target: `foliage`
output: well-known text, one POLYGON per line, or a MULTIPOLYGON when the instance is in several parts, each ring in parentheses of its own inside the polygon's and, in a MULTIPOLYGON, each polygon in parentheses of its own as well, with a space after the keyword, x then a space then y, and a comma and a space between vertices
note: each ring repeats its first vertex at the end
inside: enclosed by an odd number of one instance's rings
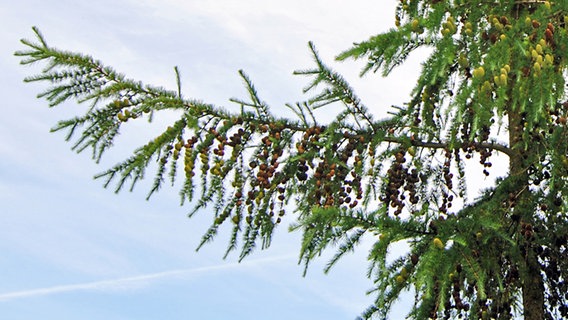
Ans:
POLYGON ((118 191, 143 179, 149 166, 158 164, 150 196, 168 180, 182 179, 181 201, 196 201, 191 215, 202 208, 213 208, 213 222, 203 237, 202 245, 213 239, 222 224, 232 224, 233 230, 227 253, 238 249, 242 260, 258 246, 269 247, 273 233, 285 214, 293 214, 296 222, 290 227, 303 233, 301 260, 306 266, 331 245, 338 249, 326 270, 369 235, 375 241, 368 257, 376 301, 362 316, 385 318, 402 291, 414 291, 416 299, 409 316, 416 319, 469 317, 506 319, 522 313, 526 319, 568 317, 567 256, 568 237, 567 208, 568 132, 566 128, 568 103, 564 103, 568 37, 568 4, 564 1, 401 0, 396 12, 396 27, 362 42, 339 55, 337 59, 366 59, 362 74, 380 70, 385 77, 419 47, 432 49, 408 103, 395 108, 388 119, 376 120, 348 83, 320 59, 313 44, 309 43, 315 67, 295 72, 311 79, 305 90, 311 98, 288 106, 298 116, 295 120, 273 116, 245 73, 239 72, 250 95, 245 99, 232 101, 242 107, 236 114, 200 101, 182 98, 179 77, 177 92, 148 86, 125 77, 89 56, 62 51, 49 46, 36 28, 37 42, 22 40, 28 50, 16 52, 24 64, 42 62, 47 65, 39 75, 26 78, 27 82, 44 81, 52 85, 39 96, 55 106, 69 100, 90 104, 85 115, 59 122, 54 131, 67 130, 77 152, 91 147, 95 161, 111 146, 124 122, 151 117, 156 111, 175 110, 180 118, 158 136, 135 151, 131 157, 98 175, 118 191), (510 172, 472 203, 467 201, 465 165, 478 155, 486 176, 495 152, 509 157, 510 172), (337 102, 344 107, 330 123, 318 124, 313 110, 337 102), (408 243, 410 250, 390 263, 387 249, 398 242, 408 243))

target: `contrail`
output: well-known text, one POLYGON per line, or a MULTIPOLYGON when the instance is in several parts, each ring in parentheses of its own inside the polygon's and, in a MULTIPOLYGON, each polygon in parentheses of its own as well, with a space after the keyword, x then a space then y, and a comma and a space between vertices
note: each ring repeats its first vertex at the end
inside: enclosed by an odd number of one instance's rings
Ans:
POLYGON ((43 288, 10 292, 0 294, 0 301, 5 301, 60 293, 77 291, 100 290, 117 288, 130 286, 153 280, 178 276, 185 276, 198 273, 203 273, 212 271, 239 268, 253 265, 257 265, 291 259, 294 255, 284 255, 273 257, 246 261, 242 263, 232 263, 194 268, 173 270, 161 272, 114 279, 67 285, 62 285, 43 288))

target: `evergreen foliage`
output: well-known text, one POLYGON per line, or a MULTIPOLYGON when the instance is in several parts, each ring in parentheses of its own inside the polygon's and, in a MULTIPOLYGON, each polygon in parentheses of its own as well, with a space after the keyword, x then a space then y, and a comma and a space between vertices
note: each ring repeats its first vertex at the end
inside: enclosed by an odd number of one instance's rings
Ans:
POLYGON ((178 71, 176 92, 149 86, 125 77, 90 56, 62 51, 48 45, 35 27, 36 41, 21 40, 28 49, 16 53, 25 65, 42 61, 46 66, 41 73, 24 81, 50 83, 50 87, 38 96, 54 106, 70 100, 89 105, 84 115, 57 123, 53 131, 65 130, 78 152, 91 148, 96 161, 111 147, 124 122, 153 117, 153 113, 168 109, 178 112, 180 118, 158 136, 135 151, 132 156, 97 176, 118 191, 143 179, 149 165, 158 164, 149 197, 167 181, 181 180, 181 201, 195 201, 193 213, 203 208, 212 209, 213 221, 202 240, 202 245, 212 240, 222 224, 232 224, 233 232, 226 254, 238 249, 241 260, 257 247, 268 248, 273 233, 285 214, 293 214, 295 223, 290 228, 304 234, 300 258, 305 266, 331 246, 338 250, 326 268, 326 272, 346 253, 354 250, 366 234, 375 241, 368 256, 370 277, 374 282, 375 303, 362 314, 363 318, 387 318, 390 308, 403 291, 415 292, 415 303, 408 316, 414 319, 440 318, 509 319, 522 314, 525 319, 568 318, 568 185, 568 138, 565 87, 568 45, 568 5, 567 1, 401 0, 396 11, 396 26, 340 54, 337 59, 362 59, 367 62, 361 74, 380 71, 385 77, 414 50, 423 47, 432 49, 408 102, 394 109, 389 119, 376 120, 348 83, 320 59, 313 44, 309 43, 315 67, 295 72, 311 80, 305 90, 311 98, 288 106, 297 116, 297 120, 275 117, 244 72, 239 71, 249 95, 246 99, 232 101, 242 107, 240 112, 229 112, 217 106, 182 97, 178 71), (468 203, 465 168, 469 159, 479 155, 481 166, 491 167, 491 156, 498 152, 508 157, 511 170, 480 197, 468 203), (344 107, 332 122, 319 124, 312 110, 337 102, 344 107), (410 248, 406 254, 390 262, 387 250, 397 242, 406 242, 410 248))

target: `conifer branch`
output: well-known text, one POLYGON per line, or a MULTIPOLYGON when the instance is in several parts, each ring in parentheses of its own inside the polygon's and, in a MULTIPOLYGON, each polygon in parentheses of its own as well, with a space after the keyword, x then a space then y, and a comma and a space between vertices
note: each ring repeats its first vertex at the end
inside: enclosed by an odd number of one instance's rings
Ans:
POLYGON ((567 300, 559 286, 568 276, 563 258, 567 244, 565 227, 568 196, 568 135, 565 96, 565 82, 568 11, 563 4, 545 1, 516 3, 476 0, 465 6, 459 1, 402 1, 397 8, 396 28, 373 37, 338 55, 337 60, 366 58, 367 62, 362 73, 381 70, 385 76, 418 48, 428 46, 433 50, 425 61, 409 103, 394 108, 387 119, 376 120, 343 77, 325 64, 311 42, 309 46, 315 67, 294 72, 309 79, 303 92, 311 94, 305 101, 287 105, 296 115, 295 120, 274 116, 245 72, 239 71, 249 97, 229 100, 240 105, 239 113, 183 96, 179 69, 174 68, 177 90, 171 91, 129 79, 90 56, 50 48, 37 28, 32 29, 38 41, 21 40, 27 50, 15 52, 23 64, 44 63, 44 70, 24 81, 48 83, 49 87, 38 95, 53 107, 69 101, 88 104, 84 114, 58 123, 52 131, 65 130, 77 153, 92 147, 96 162, 113 144, 124 124, 168 109, 180 117, 168 128, 133 152, 132 156, 95 177, 105 179, 104 186, 114 183, 117 193, 129 183, 131 189, 144 178, 149 167, 156 172, 148 197, 161 188, 168 174, 172 184, 182 178, 181 201, 195 200, 190 216, 201 209, 210 208, 212 222, 198 247, 214 239, 222 224, 233 224, 226 255, 240 247, 239 260, 271 244, 273 234, 285 215, 295 214, 291 229, 303 233, 299 261, 305 268, 324 251, 335 246, 337 251, 325 267, 326 273, 346 253, 355 249, 364 235, 369 235, 374 242, 368 256, 368 275, 375 283, 376 301, 363 315, 385 317, 403 291, 413 287, 418 298, 408 316, 418 319, 444 317, 513 318, 512 305, 531 287, 534 299, 523 299, 523 308, 534 309, 539 320, 554 315, 568 317, 567 300), (508 178, 495 180, 495 186, 466 207, 466 159, 478 154, 487 176, 493 151, 509 156, 511 172, 508 178), (344 107, 329 124, 317 123, 314 110, 337 102, 344 107), (406 242, 410 249, 397 259, 390 259, 389 250, 397 242, 406 242), (508 145, 497 141, 496 124, 510 135, 508 145))

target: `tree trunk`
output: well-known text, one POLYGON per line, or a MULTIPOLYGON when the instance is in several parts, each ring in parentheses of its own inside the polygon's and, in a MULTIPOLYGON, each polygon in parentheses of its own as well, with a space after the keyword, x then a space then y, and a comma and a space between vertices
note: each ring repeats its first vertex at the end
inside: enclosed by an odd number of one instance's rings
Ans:
POLYGON ((522 274, 522 281, 524 320, 531 320, 544 319, 544 288, 542 276, 540 270, 540 266, 534 251, 535 250, 528 246, 524 262, 526 270, 522 274))
MULTIPOLYGON (((514 191, 517 196, 517 205, 514 209, 513 216, 522 222, 532 224, 536 218, 533 206, 530 205, 530 197, 528 167, 531 160, 534 156, 534 151, 538 149, 534 145, 535 141, 530 141, 531 146, 525 151, 522 141, 524 128, 523 117, 517 110, 509 110, 508 114, 509 134, 509 144, 515 155, 510 157, 509 164, 509 174, 513 176, 517 176, 517 183, 514 191)), ((532 244, 531 239, 522 234, 517 237, 519 245, 523 254, 524 260, 519 262, 520 276, 522 288, 523 310, 523 315, 525 320, 541 320, 545 319, 545 312, 544 296, 545 292, 543 276, 537 254, 536 249, 532 244)), ((512 17, 520 18, 520 11, 527 9, 519 2, 519 7, 515 7, 516 12, 512 12, 512 17)))
MULTIPOLYGON (((509 143, 511 147, 515 152, 515 156, 511 157, 509 162, 510 170, 510 175, 517 177, 516 187, 512 191, 516 196, 516 204, 513 214, 516 219, 520 219, 521 223, 533 224, 535 217, 532 209, 530 197, 528 169, 527 159, 533 158, 530 152, 537 149, 532 147, 526 151, 519 142, 521 141, 524 128, 522 116, 517 112, 509 111, 509 143)), ((537 255, 529 237, 521 234, 518 238, 524 258, 520 263, 520 274, 522 286, 523 308, 524 320, 544 320, 544 284, 537 255)))

